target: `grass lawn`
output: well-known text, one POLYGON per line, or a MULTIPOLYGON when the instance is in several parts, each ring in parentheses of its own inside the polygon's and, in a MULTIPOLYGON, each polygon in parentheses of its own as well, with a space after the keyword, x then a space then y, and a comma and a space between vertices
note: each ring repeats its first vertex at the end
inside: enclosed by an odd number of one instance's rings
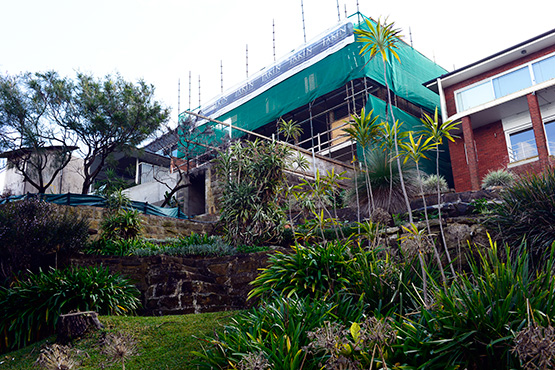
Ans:
MULTIPOLYGON (((131 357, 125 361, 125 370, 158 369, 162 370, 197 369, 193 364, 193 358, 191 351, 200 349, 201 343, 207 344, 196 338, 202 338, 216 329, 229 322, 237 312, 219 312, 205 314, 153 317, 141 317, 101 316, 100 320, 105 326, 107 332, 131 334, 137 341, 137 355, 131 357)), ((121 363, 112 363, 110 358, 102 352, 102 348, 100 344, 101 332, 96 332, 74 343, 74 354, 80 365, 76 369, 122 369, 121 363)), ((39 369, 33 364, 38 357, 41 346, 54 341, 55 336, 22 349, 6 354, 0 355, 0 370, 10 370, 39 369)))

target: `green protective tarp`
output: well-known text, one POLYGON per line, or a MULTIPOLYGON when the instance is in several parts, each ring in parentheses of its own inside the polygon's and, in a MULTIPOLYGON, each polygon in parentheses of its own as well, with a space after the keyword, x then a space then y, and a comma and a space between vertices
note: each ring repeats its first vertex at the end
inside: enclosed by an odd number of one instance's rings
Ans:
MULTIPOLYGON (((11 196, 0 200, 0 204, 4 204, 15 201, 31 198, 38 198, 47 202, 61 205, 82 206, 106 207, 106 198, 98 195, 87 195, 67 193, 65 194, 30 194, 18 196, 11 196)), ((188 218, 178 207, 172 208, 165 208, 154 206, 148 203, 143 202, 131 201, 130 208, 134 209, 143 214, 184 219, 188 218)))
MULTIPOLYGON (((369 53, 361 57, 360 50, 363 44, 358 42, 353 42, 316 63, 290 77, 232 110, 218 117, 219 121, 231 120, 232 124, 244 129, 252 131, 299 107, 306 105, 318 97, 344 86, 349 81, 366 76, 385 87, 384 70, 384 64, 380 55, 370 58, 369 53)), ((397 52, 400 62, 389 54, 386 66, 389 88, 397 95, 432 112, 439 106, 439 97, 421 84, 447 72, 404 42, 399 42, 397 52)), ((232 137, 240 137, 244 135, 241 131, 236 130, 232 132, 232 137)), ((368 29, 365 22, 361 22, 356 28, 368 29)), ((217 133, 226 127, 216 127, 217 133)))
MULTIPOLYGON (((372 58, 368 54, 361 56, 360 51, 363 44, 355 41, 343 47, 319 61, 300 71, 226 113, 215 118, 220 121, 230 122, 237 127, 253 131, 300 107, 305 106, 317 98, 335 90, 344 87, 347 82, 360 78, 367 77, 385 87, 384 63, 380 54, 372 58)), ((439 96, 422 85, 423 83, 447 72, 442 68, 405 43, 398 41, 396 51, 400 61, 389 54, 385 65, 388 86, 396 95, 432 113, 439 105, 439 96)), ((398 109, 394 108, 395 117, 404 123, 403 130, 411 130, 420 125, 420 120, 398 109)), ((213 143, 219 142, 225 133, 229 133, 229 127, 208 122, 204 125, 216 134, 212 136, 213 143)), ((368 107, 373 108, 381 117, 385 117, 385 102, 371 95, 368 98, 368 107)), ((446 144, 440 158, 441 172, 447 179, 451 179, 451 174, 446 144)), ((354 25, 355 29, 368 29, 364 16, 356 14, 363 21, 354 25)), ((435 161, 432 166, 426 163, 422 167, 429 173, 435 173, 435 161)), ((230 135, 235 139, 245 134, 238 130, 232 130, 230 135)))

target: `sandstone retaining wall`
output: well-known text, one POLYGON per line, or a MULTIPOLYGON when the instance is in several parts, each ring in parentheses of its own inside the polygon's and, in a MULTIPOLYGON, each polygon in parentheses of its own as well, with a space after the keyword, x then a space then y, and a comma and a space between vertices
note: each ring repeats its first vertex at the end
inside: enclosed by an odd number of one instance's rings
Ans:
MULTIPOLYGON (((187 220, 158 216, 140 214, 143 227, 142 237, 149 238, 162 239, 189 235, 193 232, 197 234, 211 234, 213 230, 213 224, 205 221, 187 220)), ((105 209, 103 208, 88 206, 69 206, 59 205, 62 207, 76 213, 80 216, 89 220, 91 233, 98 235, 103 216, 105 209)))
POLYGON ((254 302, 245 300, 251 288, 249 284, 258 274, 260 268, 267 266, 268 252, 231 256, 207 258, 203 257, 181 257, 164 255, 145 257, 113 257, 82 255, 74 256, 70 261, 73 266, 90 266, 101 265, 107 267, 112 273, 119 272, 133 281, 141 293, 141 300, 143 307, 140 313, 147 315, 160 315, 196 313, 243 309, 251 306, 254 302))

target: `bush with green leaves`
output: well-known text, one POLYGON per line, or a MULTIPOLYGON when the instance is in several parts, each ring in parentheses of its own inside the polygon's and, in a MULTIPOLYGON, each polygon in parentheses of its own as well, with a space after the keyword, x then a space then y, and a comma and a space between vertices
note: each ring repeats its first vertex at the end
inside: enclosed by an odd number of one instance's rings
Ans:
POLYGON ((521 178, 510 187, 501 193, 501 202, 493 208, 489 221, 490 229, 497 232, 496 236, 514 247, 520 245, 524 237, 533 260, 539 263, 548 254, 547 252, 555 240, 555 169, 547 169, 540 175, 533 174, 521 178))
POLYGON ((156 250, 159 245, 140 239, 122 239, 118 238, 110 239, 100 238, 87 244, 83 251, 88 254, 92 254, 112 256, 129 256, 135 254, 139 250, 156 250))
POLYGON ((280 142, 252 141, 240 141, 233 143, 227 151, 221 153, 217 160, 217 169, 219 177, 223 184, 223 191, 221 199, 221 206, 220 221, 223 228, 226 241, 235 246, 240 245, 267 245, 273 243, 279 243, 285 223, 285 214, 279 203, 279 193, 284 184, 285 176, 283 171, 291 150, 280 142))
POLYGON ((395 260, 384 250, 379 248, 370 250, 360 247, 350 240, 344 241, 337 240, 325 243, 301 245, 297 244, 292 247, 292 253, 276 252, 268 260, 269 266, 261 271, 258 277, 252 282, 253 288, 249 294, 249 298, 260 297, 265 298, 275 293, 287 296, 295 294, 301 297, 311 297, 315 299, 324 299, 338 292, 349 295, 364 302, 368 310, 384 314, 392 312, 403 313, 416 307, 407 290, 422 283, 411 264, 395 260))
POLYGON ((396 345, 396 355, 391 358, 391 363, 399 363, 410 368, 443 369, 452 368, 484 369, 491 368, 502 369, 517 368, 521 365, 516 354, 512 351, 515 335, 526 326, 536 323, 545 327, 555 314, 555 297, 552 293, 555 288, 555 245, 551 250, 544 269, 534 271, 529 268, 530 258, 524 246, 516 253, 511 253, 508 247, 501 252, 493 242, 489 248, 477 251, 477 258, 470 260, 470 274, 459 274, 449 287, 444 289, 439 286, 435 289, 435 305, 428 307, 424 307, 416 314, 398 321, 397 327, 399 340, 396 345))
POLYGON ((207 340, 211 346, 195 353, 199 358, 197 365, 200 369, 234 368, 253 369, 251 362, 249 366, 246 362, 257 360, 272 369, 294 370, 301 369, 318 369, 322 367, 317 364, 326 360, 326 354, 318 353, 312 353, 308 347, 310 340, 308 333, 315 330, 323 325, 325 321, 337 321, 343 324, 358 320, 362 317, 363 305, 349 297, 337 295, 326 300, 312 300, 306 297, 301 299, 294 294, 290 297, 278 296, 266 303, 239 316, 232 325, 227 326, 214 337, 207 340))
POLYGON ((516 181, 516 176, 511 172, 507 170, 503 169, 498 170, 490 171, 484 176, 481 186, 483 190, 484 189, 494 186, 500 186, 509 187, 516 181))
POLYGON ((114 212, 112 212, 105 216, 101 223, 101 237, 104 239, 135 239, 140 235, 142 228, 142 223, 139 212, 135 210, 121 210, 114 212))
POLYGON ((59 315, 77 311, 95 311, 101 314, 119 315, 132 313, 140 306, 139 293, 136 287, 119 274, 110 274, 106 268, 98 267, 75 267, 63 270, 50 269, 46 272, 40 271, 36 274, 30 273, 24 279, 14 282, 10 288, 0 288, 0 351, 21 347, 52 334, 55 328, 59 315))
POLYGON ((439 181, 439 187, 441 192, 449 190, 447 182, 443 176, 434 174, 430 174, 422 178, 422 187, 425 194, 437 193, 437 186, 439 181))
POLYGON ((294 253, 286 253, 279 251, 268 258, 269 266, 261 271, 258 277, 251 283, 254 287, 249 294, 249 298, 271 294, 277 292, 286 296, 296 294, 302 297, 307 296, 318 298, 332 295, 336 292, 344 289, 353 282, 349 281, 348 264, 352 258, 348 244, 341 241, 333 241, 333 242, 303 245, 297 244, 292 247, 294 253))
POLYGON ((37 271, 39 267, 44 266, 45 257, 57 253, 64 253, 81 248, 87 242, 89 225, 87 220, 81 218, 69 210, 40 200, 32 198, 2 205, 0 209, 0 284, 13 278, 18 272, 28 270, 37 271))

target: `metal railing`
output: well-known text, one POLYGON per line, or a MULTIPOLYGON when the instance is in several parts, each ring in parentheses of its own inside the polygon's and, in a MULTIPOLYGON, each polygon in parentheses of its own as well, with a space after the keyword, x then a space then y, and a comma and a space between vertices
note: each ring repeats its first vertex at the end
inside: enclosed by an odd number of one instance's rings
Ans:
POLYGON ((538 152, 536 144, 535 139, 529 139, 531 140, 523 141, 519 142, 512 146, 508 148, 509 152, 509 156, 510 162, 515 162, 523 160, 537 156, 538 152))

